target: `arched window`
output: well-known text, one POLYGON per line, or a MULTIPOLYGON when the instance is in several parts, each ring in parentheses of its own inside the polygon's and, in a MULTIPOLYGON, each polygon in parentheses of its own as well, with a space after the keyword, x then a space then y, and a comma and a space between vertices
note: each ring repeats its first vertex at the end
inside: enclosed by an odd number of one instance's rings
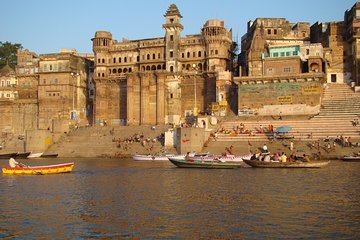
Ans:
POLYGON ((184 52, 183 54, 182 52, 182 58, 186 57, 185 56, 184 52))
POLYGON ((161 54, 159 52, 158 54, 158 59, 162 58, 161 57, 161 54))
POLYGON ((103 63, 105 63, 105 59, 103 57, 102 62, 103 63))
POLYGON ((127 68, 124 68, 123 72, 126 73, 127 73, 127 68))
POLYGON ((154 65, 152 65, 151 70, 156 70, 156 66, 154 65))
POLYGON ((218 53, 218 50, 215 50, 215 55, 219 54, 218 53))
POLYGON ((113 58, 113 63, 116 63, 116 58, 113 58))
POLYGON ((119 57, 119 63, 123 62, 122 61, 121 57, 119 57))
POLYGON ((162 69, 165 70, 166 69, 166 65, 164 64, 163 63, 162 69))
POLYGON ((201 51, 198 52, 198 57, 201 57, 201 51))
POLYGON ((170 66, 170 72, 173 72, 174 71, 174 67, 172 66, 170 66))
POLYGON ((129 71, 129 73, 132 72, 132 68, 130 66, 129 71))
POLYGON ((155 59, 155 55, 156 56, 154 52, 153 57, 153 59, 155 59))
POLYGON ((142 66, 142 71, 145 71, 145 66, 142 66))
POLYGON ((161 65, 157 65, 157 70, 161 70, 161 65))
POLYGON ((190 70, 190 64, 187 64, 186 66, 186 70, 190 70))
POLYGON ((127 57, 124 57, 124 61, 126 64, 127 61, 127 57))
POLYGON ((187 52, 187 58, 190 58, 190 52, 187 52))
POLYGON ((201 72, 202 70, 202 64, 200 62, 198 65, 198 68, 201 72))
POLYGON ((137 56, 137 62, 141 61, 140 60, 140 56, 137 56))
POLYGON ((102 77, 105 77, 105 75, 106 74, 102 73, 102 77))
POLYGON ((113 75, 114 74, 117 72, 115 68, 112 70, 113 75))
POLYGON ((150 66, 146 66, 146 70, 149 71, 150 71, 150 66))
POLYGON ((147 54, 147 60, 150 60, 150 54, 147 54))
POLYGON ((118 70, 118 73, 122 73, 122 69, 120 67, 118 70))

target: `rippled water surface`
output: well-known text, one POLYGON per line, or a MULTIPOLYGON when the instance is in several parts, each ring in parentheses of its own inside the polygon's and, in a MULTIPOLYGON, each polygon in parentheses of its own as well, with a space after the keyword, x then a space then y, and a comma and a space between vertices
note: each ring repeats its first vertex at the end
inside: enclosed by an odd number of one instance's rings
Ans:
MULTIPOLYGON (((295 239, 360 239, 360 163, 333 161, 324 169, 257 169, 253 168, 231 169, 178 169, 169 162, 136 162, 131 160, 107 159, 77 159, 72 173, 55 175, 13 176, 0 176, 0 238, 28 238, 32 239, 47 238, 63 239, 70 238, 167 239, 275 239, 283 238, 295 239)), ((26 164, 39 165, 68 162, 74 159, 45 159, 41 160, 25 160, 26 164)), ((7 160, 1 160, 0 166, 7 165, 7 160)))

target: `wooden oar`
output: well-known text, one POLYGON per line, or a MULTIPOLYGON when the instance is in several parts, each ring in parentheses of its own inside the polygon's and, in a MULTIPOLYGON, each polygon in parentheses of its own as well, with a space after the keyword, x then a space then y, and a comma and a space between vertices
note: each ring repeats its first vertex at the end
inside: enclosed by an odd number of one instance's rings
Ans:
POLYGON ((28 168, 32 170, 32 172, 36 174, 37 175, 44 175, 42 172, 36 171, 33 169, 31 169, 31 167, 22 163, 19 162, 19 165, 24 168, 28 168))

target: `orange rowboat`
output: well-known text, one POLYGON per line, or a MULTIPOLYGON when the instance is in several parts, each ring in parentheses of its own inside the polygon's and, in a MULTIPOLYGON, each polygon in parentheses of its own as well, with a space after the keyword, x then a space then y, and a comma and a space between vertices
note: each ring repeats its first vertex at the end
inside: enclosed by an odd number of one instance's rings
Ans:
POLYGON ((17 174, 40 175, 49 174, 64 173, 71 172, 74 166, 74 162, 70 162, 72 163, 68 163, 53 165, 39 166, 29 167, 31 166, 25 167, 17 167, 13 168, 9 167, 3 167, 2 169, 2 173, 5 174, 12 174, 10 175, 17 174))

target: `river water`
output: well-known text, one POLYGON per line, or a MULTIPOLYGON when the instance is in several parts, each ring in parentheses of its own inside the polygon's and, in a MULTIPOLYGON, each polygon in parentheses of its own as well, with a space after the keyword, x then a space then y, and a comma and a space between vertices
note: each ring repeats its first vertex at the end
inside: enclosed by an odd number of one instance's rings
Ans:
MULTIPOLYGON (((130 159, 98 159, 51 159, 27 160, 23 162, 32 165, 43 165, 76 161, 73 173, 53 175, 13 176, 0 176, 0 238, 55 239, 85 239, 89 238, 116 239, 298 239, 360 239, 360 163, 353 162, 333 161, 323 169, 261 169, 253 168, 231 169, 183 169, 175 167, 169 162, 137 162, 130 159)), ((0 165, 4 166, 8 163, 2 159, 0 165)))

